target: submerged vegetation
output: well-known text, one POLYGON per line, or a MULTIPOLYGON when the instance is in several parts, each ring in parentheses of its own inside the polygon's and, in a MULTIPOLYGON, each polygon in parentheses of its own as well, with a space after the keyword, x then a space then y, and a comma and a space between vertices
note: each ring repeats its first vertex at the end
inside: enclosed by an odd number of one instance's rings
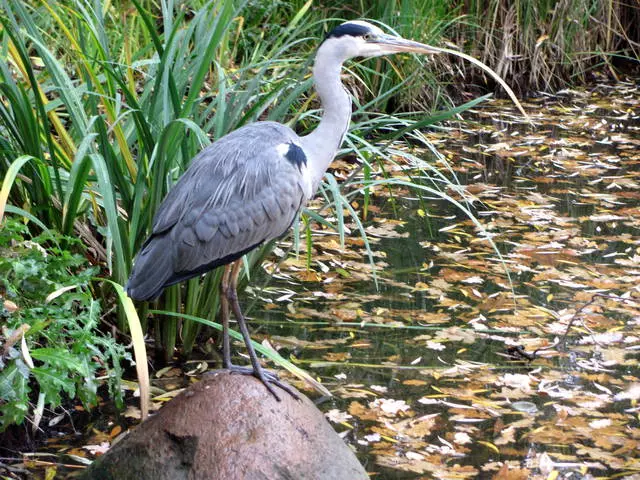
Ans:
MULTIPOLYGON (((548 90, 606 76, 616 78, 638 67, 640 10, 631 3, 614 0, 419 2, 345 2, 338 9, 320 2, 247 1, 59 0, 0 0, 0 216, 3 232, 1 248, 10 252, 2 262, 0 293, 4 307, 3 354, 0 388, 1 428, 29 419, 37 425, 45 410, 77 398, 87 407, 97 404, 96 388, 105 378, 113 399, 120 399, 119 379, 128 335, 128 319, 103 277, 124 286, 135 254, 148 232, 157 206, 196 153, 206 144, 249 122, 268 119, 287 123, 303 134, 314 127, 320 113, 309 75, 313 52, 325 32, 339 19, 372 18, 405 37, 469 53, 491 66, 519 91, 548 90), (101 311, 120 343, 97 331, 101 311), (25 246, 30 232, 39 247, 25 246), (75 237, 84 246, 80 249, 68 238, 75 237), (56 291, 61 296, 46 301, 56 291)), ((388 191, 392 215, 402 211, 399 195, 418 197, 418 216, 425 242, 442 227, 433 197, 464 202, 478 192, 459 188, 460 169, 451 168, 424 130, 480 104, 495 86, 476 69, 444 55, 428 61, 408 56, 349 64, 347 87, 354 97, 354 115, 337 166, 327 177, 318 202, 305 211, 290 244, 270 244, 248 255, 244 277, 261 275, 264 258, 277 259, 293 265, 306 282, 323 279, 328 267, 337 278, 358 277, 352 268, 317 261, 318 249, 357 245, 362 275, 374 281, 384 268, 373 245, 377 236, 396 235, 390 228, 375 226, 377 194, 388 191), (335 240, 318 243, 318 230, 335 234, 335 240), (294 259, 288 251, 304 252, 294 259)), ((215 321, 221 272, 214 271, 183 286, 172 286, 154 306, 140 305, 142 327, 156 350, 155 366, 190 357, 196 346, 215 332, 196 318, 215 321)), ((358 307, 330 313, 343 321, 363 320, 358 307)), ((206 344, 198 355, 216 359, 206 344)), ((476 295, 470 287, 462 295, 476 295)))

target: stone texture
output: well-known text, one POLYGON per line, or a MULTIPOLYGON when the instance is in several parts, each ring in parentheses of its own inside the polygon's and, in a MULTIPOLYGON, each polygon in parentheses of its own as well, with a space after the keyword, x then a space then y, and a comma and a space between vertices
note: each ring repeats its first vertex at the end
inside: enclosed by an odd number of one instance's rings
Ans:
POLYGON ((367 474, 350 449, 334 431, 322 414, 308 398, 300 394, 300 402, 276 387, 281 399, 280 403, 253 377, 220 371, 206 376, 202 381, 190 387, 115 445, 86 471, 83 478, 100 480, 113 479, 123 480, 240 479, 319 479, 368 479, 367 474))

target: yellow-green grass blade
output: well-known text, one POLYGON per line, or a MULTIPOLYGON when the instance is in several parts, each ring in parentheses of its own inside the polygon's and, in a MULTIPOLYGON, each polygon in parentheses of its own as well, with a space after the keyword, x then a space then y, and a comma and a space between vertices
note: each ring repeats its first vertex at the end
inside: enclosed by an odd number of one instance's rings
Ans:
POLYGON ((471 56, 455 50, 438 47, 429 47, 438 51, 460 57, 474 64, 489 74, 494 80, 500 84, 527 121, 531 122, 530 118, 518 100, 517 97, 513 91, 508 85, 495 71, 479 60, 471 56))
POLYGON ((32 160, 39 162, 38 158, 28 155, 22 155, 12 162, 5 174, 0 191, 0 224, 2 222, 10 191, 20 170, 28 161, 32 160))
MULTIPOLYGON (((21 208, 14 206, 10 204, 6 204, 4 207, 4 212, 14 214, 23 217, 29 221, 32 222, 42 230, 51 236, 53 236, 53 234, 49 228, 35 216, 29 212, 21 208)), ((0 222, 1 224, 1 217, 0 222)))
POLYGON ((143 333, 138 315, 132 300, 125 293, 123 287, 119 284, 110 280, 100 278, 99 280, 103 280, 112 285, 118 295, 126 316, 132 340, 140 393, 140 399, 141 417, 143 420, 148 416, 150 392, 150 383, 146 350, 143 333))

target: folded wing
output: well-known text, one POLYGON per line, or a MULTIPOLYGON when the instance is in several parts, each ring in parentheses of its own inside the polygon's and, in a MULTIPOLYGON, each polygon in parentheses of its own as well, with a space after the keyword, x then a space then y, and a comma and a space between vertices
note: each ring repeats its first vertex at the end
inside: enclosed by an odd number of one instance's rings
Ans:
POLYGON ((198 155, 161 204, 155 216, 152 233, 138 254, 126 289, 131 299, 150 300, 160 295, 164 288, 235 260, 265 241, 281 236, 286 232, 310 194, 306 172, 306 161, 294 132, 282 125, 270 122, 259 122, 234 131, 206 148, 198 155))

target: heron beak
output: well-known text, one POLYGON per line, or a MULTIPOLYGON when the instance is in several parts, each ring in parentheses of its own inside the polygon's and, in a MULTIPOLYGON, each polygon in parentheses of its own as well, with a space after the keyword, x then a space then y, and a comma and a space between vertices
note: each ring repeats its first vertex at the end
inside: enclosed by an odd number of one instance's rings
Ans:
POLYGON ((406 52, 426 54, 437 54, 441 51, 435 47, 402 38, 389 35, 380 35, 370 41, 371 43, 378 44, 385 53, 391 53, 406 52))

